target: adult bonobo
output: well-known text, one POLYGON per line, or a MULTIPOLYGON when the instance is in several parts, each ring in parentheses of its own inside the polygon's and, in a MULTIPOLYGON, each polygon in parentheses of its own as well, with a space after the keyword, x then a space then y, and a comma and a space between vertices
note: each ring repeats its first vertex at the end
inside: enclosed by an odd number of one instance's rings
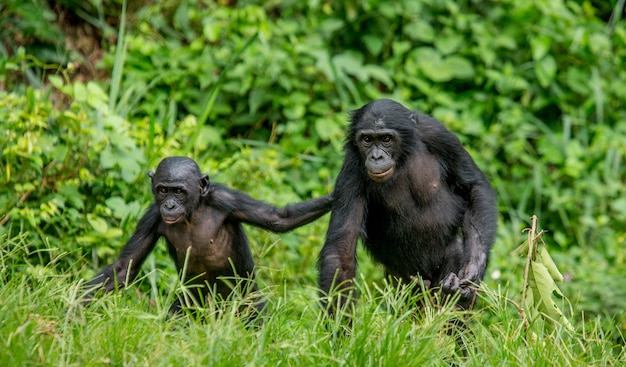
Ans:
MULTIPOLYGON (((459 306, 469 308, 474 297, 474 288, 483 278, 496 231, 497 221, 496 195, 489 182, 456 137, 435 119, 409 110, 394 101, 383 99, 372 102, 351 113, 351 123, 345 145, 345 159, 335 185, 334 201, 326 241, 319 257, 319 285, 323 294, 334 294, 330 288, 340 291, 339 304, 343 306, 349 300, 356 269, 355 245, 359 236, 373 258, 384 265, 387 275, 398 281, 407 282, 419 275, 427 286, 438 287, 446 293, 460 292, 459 306)), ((332 315, 337 299, 330 305, 324 305, 332 315)))
MULTIPOLYGON (((195 161, 184 157, 169 157, 161 161, 155 173, 149 172, 155 201, 140 220, 135 232, 123 248, 117 261, 103 269, 89 284, 92 289, 85 297, 85 303, 89 303, 97 291, 111 291, 136 277, 142 264, 161 236, 166 238, 169 250, 182 279, 187 280, 197 287, 193 297, 196 302, 207 296, 210 287, 214 293, 225 299, 232 293, 232 286, 228 282, 238 282, 237 279, 252 279, 254 263, 246 236, 240 223, 246 223, 275 232, 285 232, 311 222, 329 211, 332 201, 330 195, 291 205, 279 209, 254 199, 247 195, 217 183, 210 183, 208 175, 201 173, 195 161)), ((260 297, 255 300, 254 308, 260 313, 266 302, 260 297)), ((177 300, 170 308, 170 314, 180 313, 181 301, 177 300)), ((242 290, 249 293, 258 291, 257 284, 251 283, 242 290)))

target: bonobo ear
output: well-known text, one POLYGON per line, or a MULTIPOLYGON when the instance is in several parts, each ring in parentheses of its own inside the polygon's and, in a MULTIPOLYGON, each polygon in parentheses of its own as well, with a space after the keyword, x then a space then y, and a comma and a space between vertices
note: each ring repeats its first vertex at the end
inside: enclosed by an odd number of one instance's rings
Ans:
POLYGON ((416 113, 412 112, 410 116, 410 120, 412 121, 414 125, 417 125, 418 121, 418 117, 416 113))
POLYGON ((150 178, 151 178, 151 182, 153 190, 152 190, 154 194, 154 179, 155 173, 151 170, 147 173, 150 178))
POLYGON ((205 174, 203 174, 200 179, 199 181, 200 187, 200 196, 203 197, 207 195, 208 195, 209 189, 209 185, 210 181, 209 180, 209 176, 205 174))

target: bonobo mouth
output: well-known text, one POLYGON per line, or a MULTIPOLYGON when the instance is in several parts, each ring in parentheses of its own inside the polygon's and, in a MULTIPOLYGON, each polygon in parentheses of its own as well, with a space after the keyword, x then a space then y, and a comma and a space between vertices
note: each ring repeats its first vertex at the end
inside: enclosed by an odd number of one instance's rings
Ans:
POLYGON ((167 224, 170 225, 177 223, 181 220, 183 216, 182 215, 174 218, 167 218, 163 217, 163 221, 167 224))
POLYGON ((368 175, 369 175, 371 179, 377 182, 382 182, 386 180, 392 176, 394 172, 394 168, 393 166, 387 170, 383 172, 377 173, 371 172, 373 171, 368 171, 368 175))

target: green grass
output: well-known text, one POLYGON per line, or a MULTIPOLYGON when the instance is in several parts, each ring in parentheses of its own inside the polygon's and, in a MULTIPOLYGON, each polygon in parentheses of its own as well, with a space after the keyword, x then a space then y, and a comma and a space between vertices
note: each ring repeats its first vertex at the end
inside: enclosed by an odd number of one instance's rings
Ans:
MULTIPOLYGON (((418 313, 411 305, 410 293, 404 289, 395 289, 370 276, 362 276, 358 282, 360 297, 352 314, 353 326, 346 334, 343 324, 326 320, 321 314, 314 280, 307 277, 297 282, 281 281, 275 275, 265 278, 262 289, 269 301, 269 314, 261 328, 246 328, 234 312, 242 300, 235 300, 220 308, 203 308, 204 323, 190 319, 167 321, 165 315, 172 300, 176 285, 151 297, 149 276, 142 277, 131 287, 119 293, 100 297, 88 308, 76 307, 85 269, 60 269, 53 263, 46 266, 24 265, 23 256, 28 246, 20 235, 11 239, 4 236, 0 241, 1 254, 0 319, 0 366, 197 366, 201 365, 220 366, 447 366, 451 364, 467 366, 617 366, 626 362, 622 346, 615 343, 617 336, 600 328, 598 322, 578 323, 576 332, 550 328, 538 320, 526 331, 507 291, 485 289, 476 309, 466 315, 447 305, 436 305, 424 299, 425 305, 418 313), (444 331, 451 320, 458 317, 469 318, 467 329, 449 335, 444 331), (457 335, 465 341, 467 356, 463 356, 457 348, 457 335)), ((286 268, 299 268, 300 264, 285 264, 286 268)), ((262 278, 272 271, 264 269, 262 278)), ((372 267, 365 263, 364 272, 372 267)))

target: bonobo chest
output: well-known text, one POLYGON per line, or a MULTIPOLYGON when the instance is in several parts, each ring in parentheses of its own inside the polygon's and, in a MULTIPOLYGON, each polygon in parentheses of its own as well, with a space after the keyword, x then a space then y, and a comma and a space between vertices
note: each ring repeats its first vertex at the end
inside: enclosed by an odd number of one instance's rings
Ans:
POLYGON ((430 280, 438 279, 443 261, 443 255, 448 247, 454 245, 462 222, 463 212, 462 200, 438 180, 439 177, 432 172, 423 174, 415 172, 383 190, 372 191, 369 197, 363 234, 363 243, 374 258, 383 264, 393 275, 408 278, 413 275, 420 274, 430 280))
POLYGON ((411 247, 432 246, 433 241, 445 245, 445 240, 455 235, 460 225, 463 211, 463 200, 451 190, 449 186, 445 184, 438 160, 430 154, 423 154, 418 157, 414 157, 408 162, 402 175, 385 185, 375 184, 370 186, 365 230, 370 244, 376 246, 388 246, 391 242, 394 248, 407 246, 411 247))
POLYGON ((179 267, 183 265, 186 257, 194 259, 213 267, 217 267, 228 263, 228 258, 232 249, 229 242, 230 234, 233 230, 229 224, 225 223, 226 215, 223 213, 208 206, 202 206, 194 212, 191 218, 187 221, 182 221, 176 224, 172 225, 163 224, 162 236, 166 237, 170 247, 170 252, 179 267))

